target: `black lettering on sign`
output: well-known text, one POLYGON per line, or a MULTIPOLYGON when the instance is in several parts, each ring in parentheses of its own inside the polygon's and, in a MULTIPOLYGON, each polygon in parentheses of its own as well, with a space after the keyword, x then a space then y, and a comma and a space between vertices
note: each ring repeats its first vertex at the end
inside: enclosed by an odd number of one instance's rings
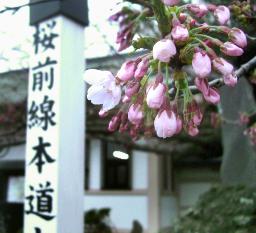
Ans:
POLYGON ((54 82, 54 65, 58 63, 57 62, 56 60, 52 60, 48 57, 47 57, 45 63, 39 62, 37 66, 32 68, 33 76, 32 90, 34 91, 39 90, 40 92, 43 88, 45 83, 47 86, 48 89, 52 89, 54 82))
POLYGON ((39 217, 47 221, 51 220, 56 217, 52 214, 53 208, 53 199, 52 195, 54 192, 53 188, 51 188, 51 184, 48 180, 45 185, 39 183, 39 187, 37 189, 33 186, 30 185, 29 187, 32 194, 24 198, 28 201, 29 210, 25 210, 25 214, 29 215, 31 214, 39 217))
POLYGON ((35 54, 38 54, 40 51, 43 52, 49 49, 55 49, 54 41, 55 37, 56 39, 59 35, 53 31, 56 25, 56 21, 53 20, 45 25, 46 26, 38 25, 36 27, 36 31, 34 35, 34 40, 35 54))
POLYGON ((42 174, 43 166, 48 163, 52 163, 56 161, 47 153, 46 148, 47 147, 51 147, 51 143, 47 142, 43 142, 43 138, 41 137, 39 137, 38 140, 38 145, 33 147, 33 150, 35 150, 35 154, 31 161, 30 160, 30 165, 34 163, 37 167, 38 172, 42 174))
POLYGON ((35 126, 39 126, 40 127, 44 130, 46 131, 48 129, 49 125, 52 126, 56 125, 56 123, 54 120, 56 114, 57 113, 53 112, 53 108, 55 101, 49 99, 49 96, 44 96, 43 102, 37 105, 35 101, 32 101, 31 105, 28 112, 28 127, 31 128, 35 126))

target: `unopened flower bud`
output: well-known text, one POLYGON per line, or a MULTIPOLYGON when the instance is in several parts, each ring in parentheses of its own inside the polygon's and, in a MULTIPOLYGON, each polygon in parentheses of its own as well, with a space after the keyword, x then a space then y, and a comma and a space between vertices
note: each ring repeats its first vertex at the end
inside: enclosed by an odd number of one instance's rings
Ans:
POLYGON ((156 59, 157 59, 162 62, 169 62, 171 57, 172 57, 177 53, 175 45, 172 40, 168 39, 163 39, 159 41, 153 46, 153 58, 156 59))
POLYGON ((179 4, 180 0, 161 0, 165 5, 172 6, 179 4))
POLYGON ((223 78, 224 83, 228 86, 233 87, 237 84, 237 75, 236 77, 235 73, 229 73, 231 74, 224 75, 223 78))
POLYGON ((149 60, 147 59, 142 59, 137 66, 134 76, 136 80, 137 78, 138 80, 142 78, 147 72, 149 67, 149 60))
POLYGON ((223 53, 229 56, 240 56, 244 53, 243 49, 240 48, 234 44, 230 42, 225 42, 220 48, 223 53))
POLYGON ((241 48, 245 48, 247 45, 247 39, 245 33, 241 30, 237 28, 232 28, 232 29, 229 33, 229 37, 232 42, 241 48))
POLYGON ((192 64, 193 69, 198 77, 200 78, 204 78, 208 76, 211 72, 211 61, 208 55, 204 52, 198 51, 200 52, 196 52, 193 57, 192 64))
POLYGON ((187 40, 189 38, 189 34, 188 30, 185 26, 180 24, 181 25, 177 25, 174 27, 173 28, 171 32, 172 37, 174 41, 178 41, 182 42, 187 40))
POLYGON ((190 4, 188 7, 188 8, 192 13, 196 15, 196 17, 200 18, 206 15, 208 11, 208 7, 207 9, 206 5, 202 4, 190 4))
POLYGON ((223 25, 227 23, 230 18, 230 12, 229 8, 223 5, 218 6, 215 10, 214 13, 214 14, 217 19, 217 20, 221 26, 222 25, 223 25))
POLYGON ((142 105, 140 104, 132 104, 129 109, 128 114, 128 118, 131 123, 135 125, 139 125, 143 118, 143 116, 142 105))
POLYGON ((151 108, 155 109, 160 108, 164 100, 164 98, 166 90, 166 86, 162 83, 158 83, 157 85, 151 85, 148 89, 146 100, 147 101, 147 105, 151 108))
POLYGON ((128 61, 124 63, 123 64, 117 74, 117 78, 120 79, 120 80, 125 82, 133 78, 134 76, 135 71, 136 67, 136 62, 132 61, 128 61))
POLYGON ((212 64, 213 62, 213 67, 222 74, 225 75, 233 73, 234 69, 233 65, 227 62, 225 59, 221 58, 215 58, 214 60, 213 58, 212 64))
POLYGON ((173 136, 176 132, 177 128, 177 120, 174 112, 166 110, 160 110, 157 115, 154 121, 154 125, 157 136, 163 138, 169 137, 173 136))

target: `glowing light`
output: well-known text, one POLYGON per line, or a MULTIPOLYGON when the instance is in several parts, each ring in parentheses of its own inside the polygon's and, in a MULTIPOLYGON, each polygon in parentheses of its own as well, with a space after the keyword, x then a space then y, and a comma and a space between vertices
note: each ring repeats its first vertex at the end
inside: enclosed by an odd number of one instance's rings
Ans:
POLYGON ((129 159, 129 155, 126 153, 119 151, 114 151, 113 154, 114 157, 120 159, 125 160, 129 159))

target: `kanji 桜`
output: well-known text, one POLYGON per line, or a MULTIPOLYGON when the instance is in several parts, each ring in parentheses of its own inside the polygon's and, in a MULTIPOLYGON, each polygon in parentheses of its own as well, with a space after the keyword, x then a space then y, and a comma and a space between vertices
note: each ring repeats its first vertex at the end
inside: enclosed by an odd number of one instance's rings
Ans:
POLYGON ((30 185, 29 187, 32 194, 28 196, 25 198, 28 202, 29 209, 24 212, 28 215, 32 214, 41 218, 47 221, 51 220, 55 217, 52 213, 53 209, 53 199, 52 195, 54 191, 51 187, 51 183, 47 181, 45 185, 41 184, 40 183, 38 189, 30 185))
POLYGON ((34 149, 36 152, 34 156, 30 162, 29 164, 31 164, 35 163, 36 166, 39 173, 42 173, 43 166, 47 163, 52 163, 56 161, 47 153, 46 148, 47 147, 51 147, 51 143, 47 142, 43 142, 43 138, 41 137, 39 137, 38 140, 38 145, 33 147, 33 151, 34 149))
POLYGON ((59 35, 53 31, 56 25, 56 21, 52 21, 46 24, 46 26, 38 25, 36 27, 36 31, 34 35, 34 39, 35 53, 36 54, 40 51, 44 52, 45 51, 49 49, 55 49, 54 40, 54 39, 58 37, 59 35))

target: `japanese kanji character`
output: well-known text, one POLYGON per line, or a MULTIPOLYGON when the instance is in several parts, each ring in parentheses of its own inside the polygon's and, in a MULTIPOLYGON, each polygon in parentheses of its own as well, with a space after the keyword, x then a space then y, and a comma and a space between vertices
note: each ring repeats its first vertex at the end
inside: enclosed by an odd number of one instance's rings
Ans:
POLYGON ((39 173, 42 173, 43 165, 47 163, 53 163, 55 161, 46 151, 46 147, 50 147, 51 145, 51 143, 45 142, 43 142, 43 138, 41 137, 38 138, 39 142, 38 145, 33 147, 33 151, 34 149, 36 152, 34 156, 30 162, 29 164, 31 164, 35 163, 35 164, 37 167, 39 173))
POLYGON ((26 199, 28 202, 29 209, 24 211, 27 215, 32 214, 37 216, 47 221, 53 220, 52 219, 56 216, 52 215, 53 205, 53 199, 52 195, 54 191, 51 187, 51 184, 48 180, 45 185, 45 187, 43 184, 39 184, 39 188, 37 189, 30 185, 29 187, 31 192, 33 192, 34 193, 26 197, 26 199))
POLYGON ((56 25, 56 21, 52 21, 48 23, 47 23, 46 27, 43 28, 38 25, 36 27, 36 31, 34 35, 34 39, 35 53, 36 55, 39 51, 40 47, 45 51, 48 49, 55 49, 54 40, 57 36, 58 38, 58 34, 53 32, 53 30, 56 25))

